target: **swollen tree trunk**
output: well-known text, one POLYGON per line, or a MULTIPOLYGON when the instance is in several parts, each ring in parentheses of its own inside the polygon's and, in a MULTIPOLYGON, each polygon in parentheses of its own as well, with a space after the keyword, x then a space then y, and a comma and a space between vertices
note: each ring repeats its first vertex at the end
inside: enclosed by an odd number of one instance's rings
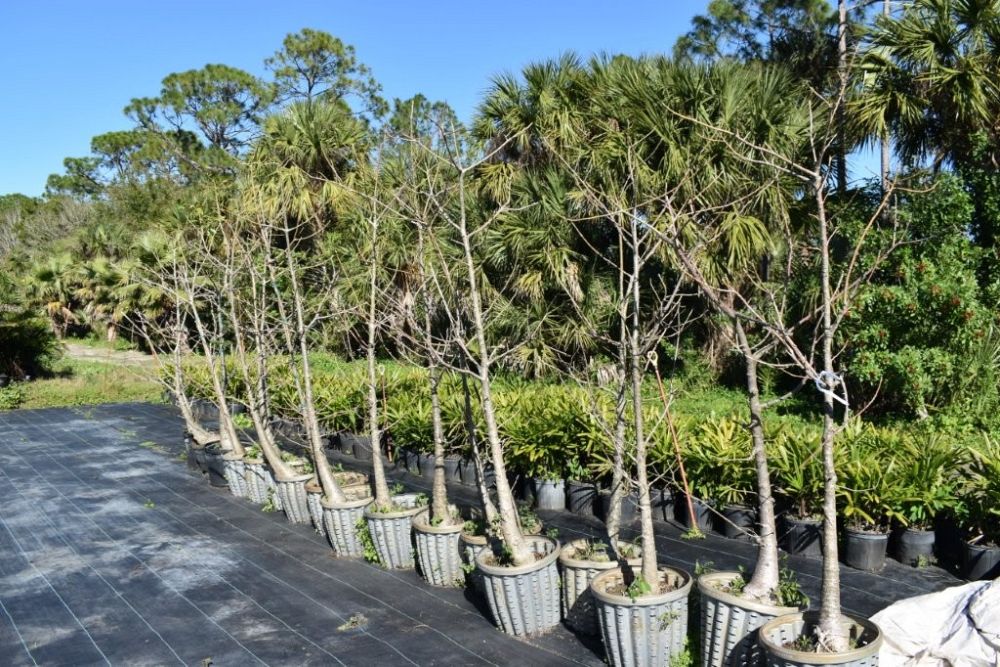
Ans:
POLYGON ((822 591, 819 628, 820 638, 829 651, 845 651, 848 647, 847 631, 841 617, 839 565, 837 537, 837 476, 834 461, 834 445, 835 429, 833 392, 836 388, 834 380, 832 306, 830 264, 830 241, 822 177, 817 175, 815 189, 820 236, 822 309, 822 346, 823 370, 829 392, 824 392, 822 446, 824 471, 822 591))
POLYGON ((528 563, 532 556, 519 525, 517 509, 507 476, 491 387, 491 355, 486 338, 484 315, 472 251, 472 240, 467 226, 464 180, 463 174, 460 178, 460 201, 459 230, 463 247, 469 291, 474 336, 479 352, 477 363, 477 375, 480 386, 482 407, 491 459, 494 467, 499 515, 499 525, 502 538, 514 564, 521 565, 528 563))
POLYGON ((431 510, 431 518, 438 520, 443 523, 448 523, 451 517, 449 512, 446 481, 445 476, 445 448, 439 388, 441 378, 439 369, 433 366, 429 370, 434 446, 435 466, 433 484, 431 510))
POLYGON ((650 487, 647 470, 647 448, 645 439, 642 403, 642 364, 640 342, 640 308, 641 304, 639 275, 640 271, 640 253, 637 221, 632 220, 631 227, 633 258, 631 284, 631 330, 629 334, 629 351, 634 428, 636 441, 636 464, 641 528, 642 554, 641 577, 652 587, 653 591, 658 592, 659 577, 650 496, 650 487))
POLYGON ((757 559, 752 577, 743 591, 744 597, 766 601, 773 600, 779 585, 780 566, 774 504, 763 425, 763 412, 760 398, 757 357, 752 350, 741 322, 734 318, 733 322, 738 343, 746 364, 746 383, 750 416, 749 428, 753 444, 753 453, 757 478, 760 534, 757 559))

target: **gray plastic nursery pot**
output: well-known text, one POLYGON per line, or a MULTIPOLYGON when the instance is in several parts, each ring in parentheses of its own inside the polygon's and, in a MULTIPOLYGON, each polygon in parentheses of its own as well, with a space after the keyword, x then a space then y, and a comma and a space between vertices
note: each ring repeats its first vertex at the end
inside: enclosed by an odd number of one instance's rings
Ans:
POLYGON ((466 576, 466 581, 472 585, 473 589, 481 595, 485 594, 484 580, 480 571, 475 568, 476 558, 480 551, 486 548, 488 544, 488 538, 485 536, 479 536, 470 534, 463 531, 459 536, 459 543, 461 559, 466 568, 473 568, 466 576))
MULTIPOLYGON (((622 567, 620 562, 614 559, 605 561, 586 559, 579 553, 587 547, 587 540, 576 540, 567 544, 561 549, 558 561, 562 571, 561 597, 563 621, 570 629, 584 634, 595 635, 599 633, 599 627, 594 599, 590 589, 593 579, 600 573, 622 567)), ((629 567, 637 567, 641 565, 641 548, 633 544, 622 545, 628 548, 633 556, 626 561, 629 567)))
POLYGON ((462 462, 458 457, 446 456, 444 460, 446 482, 459 484, 462 483, 460 467, 462 462))
POLYGON ((451 587, 463 585, 464 581, 460 543, 460 537, 464 523, 458 520, 446 525, 431 526, 429 512, 424 511, 417 514, 413 520, 413 531, 419 569, 424 579, 433 585, 451 587))
POLYGON ((539 558, 533 562, 518 566, 505 566, 496 564, 494 554, 488 549, 481 550, 476 557, 476 565, 483 578, 486 597, 495 623, 505 634, 517 636, 530 636, 548 631, 559 623, 560 615, 559 575, 556 562, 559 554, 559 543, 554 539, 538 536, 525 536, 525 540, 539 558))
POLYGON ((963 545, 963 576, 970 581, 992 579, 1000 577, 1000 546, 979 545, 966 542, 963 545))
POLYGON ((721 590, 740 574, 736 572, 717 572, 702 575, 697 579, 701 603, 701 626, 702 642, 701 647, 702 667, 764 667, 764 657, 758 641, 758 629, 765 623, 780 616, 797 613, 798 608, 770 605, 748 600, 721 590))
POLYGON ((818 621, 818 612, 804 612, 782 616, 767 622, 759 629, 759 640, 766 657, 768 667, 806 667, 819 666, 864 667, 877 667, 879 650, 883 642, 883 637, 878 627, 870 621, 843 617, 850 630, 851 642, 858 647, 838 653, 823 653, 797 650, 787 646, 806 633, 811 633, 818 621))
POLYGON ((315 530, 325 537, 326 534, 321 501, 324 495, 324 491, 322 487, 314 477, 306 484, 307 504, 309 511, 310 519, 315 530))
POLYGON ((865 531, 849 528, 845 529, 844 546, 844 561, 849 566, 863 571, 874 572, 882 570, 885 564, 886 552, 889 537, 888 533, 865 531))
MULTIPOLYGON (((688 623, 688 597, 692 584, 692 577, 682 570, 665 567, 660 569, 661 582, 666 582, 671 590, 664 593, 643 595, 634 599, 616 591, 622 588, 624 579, 621 571, 616 569, 599 574, 590 585, 596 602, 599 622, 607 659, 611 667, 651 667, 669 664, 672 657, 681 653, 684 649, 688 623)), ((635 569, 635 577, 640 573, 635 569)))
POLYGON ((276 492, 280 500, 283 509, 289 522, 297 524, 310 523, 311 519, 309 511, 306 488, 306 484, 313 476, 309 474, 300 474, 286 479, 276 478, 276 492))
POLYGON ((783 528, 779 537, 780 547, 790 554, 796 554, 814 558, 822 558, 822 531, 823 523, 821 519, 799 518, 786 515, 783 519, 783 528))
POLYGON ((755 509, 744 505, 731 505, 725 507, 722 512, 722 517, 720 521, 722 525, 722 532, 725 537, 732 539, 750 539, 756 526, 756 518, 757 514, 755 509))
POLYGON ((417 506, 418 493, 394 495, 391 500, 394 504, 404 508, 397 511, 387 512, 376 512, 373 505, 365 508, 364 514, 380 563, 387 569, 410 569, 414 567, 414 554, 412 534, 412 524, 414 516, 425 509, 425 506, 417 506))
POLYGON ((427 479, 432 479, 434 474, 435 464, 435 458, 433 454, 425 453, 418 453, 417 456, 419 475, 427 479))
POLYGON ((245 498, 249 494, 244 457, 240 455, 230 452, 225 454, 223 458, 226 477, 230 491, 235 497, 245 498))
POLYGON ((361 497, 354 500, 349 500, 343 503, 328 503, 325 498, 320 500, 323 511, 323 519, 326 535, 337 556, 344 557, 361 557, 363 553, 363 547, 357 534, 357 522, 363 518, 365 509, 372 501, 372 497, 361 497))
POLYGON ((551 480, 536 478, 531 481, 534 487, 535 508, 545 510, 562 511, 566 509, 566 492, 564 479, 551 480))

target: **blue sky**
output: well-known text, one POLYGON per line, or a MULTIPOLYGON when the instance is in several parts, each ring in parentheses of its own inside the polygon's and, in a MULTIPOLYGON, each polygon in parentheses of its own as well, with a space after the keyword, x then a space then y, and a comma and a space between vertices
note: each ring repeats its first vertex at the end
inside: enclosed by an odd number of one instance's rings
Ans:
POLYGON ((63 157, 87 155, 91 136, 130 126, 121 109, 134 97, 157 95, 164 75, 218 62, 263 74, 263 60, 279 48, 285 34, 307 27, 328 31, 356 47, 359 58, 370 66, 388 98, 406 98, 418 92, 450 103, 464 120, 470 118, 492 75, 570 50, 586 55, 602 51, 633 54, 670 51, 676 37, 687 30, 692 16, 704 10, 708 0, 575 0, 510 0, 498 2, 440 0, 270 1, 178 0, 170 3, 145 0, 1 0, 0 5, 0 70, 4 77, 4 99, 0 107, 0 194, 15 192, 38 196, 43 190, 47 175, 61 170, 63 157))

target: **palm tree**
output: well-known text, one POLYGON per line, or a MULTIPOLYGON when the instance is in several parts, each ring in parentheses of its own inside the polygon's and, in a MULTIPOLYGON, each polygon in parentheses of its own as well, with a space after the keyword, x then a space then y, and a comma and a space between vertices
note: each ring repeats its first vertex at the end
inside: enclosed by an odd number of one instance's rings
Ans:
POLYGON ((29 299, 43 307, 57 338, 61 339, 65 338, 69 325, 79 322, 74 310, 77 305, 75 298, 76 289, 73 257, 68 253, 60 253, 49 258, 43 263, 36 265, 27 279, 26 290, 29 299))

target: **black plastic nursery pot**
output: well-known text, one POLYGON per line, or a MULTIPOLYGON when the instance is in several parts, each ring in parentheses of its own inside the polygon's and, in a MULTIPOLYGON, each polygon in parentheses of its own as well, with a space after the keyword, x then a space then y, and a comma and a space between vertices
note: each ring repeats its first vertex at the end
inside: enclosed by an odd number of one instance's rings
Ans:
POLYGON ((219 443, 214 443, 204 448, 204 452, 205 462, 209 479, 210 485, 219 488, 227 488, 228 484, 224 457, 224 453, 219 443))
POLYGON ((983 545, 966 542, 963 545, 963 555, 962 570, 964 578, 971 581, 978 580, 987 580, 1000 577, 1000 545, 983 545))
POLYGON ((779 617, 764 624, 759 631, 759 642, 766 656, 768 667, 804 667, 809 666, 876 667, 878 663, 878 654, 883 642, 883 636, 878 626, 867 620, 842 617, 849 630, 852 648, 846 651, 834 653, 797 650, 789 646, 801 636, 813 636, 818 620, 818 612, 803 612, 779 617))
POLYGON ((595 500, 597 496, 597 488, 593 483, 574 480, 567 480, 567 507, 571 513, 583 516, 591 516, 595 514, 595 500))
POLYGON ((461 459, 453 456, 446 456, 444 460, 445 474, 446 481, 450 483, 461 483, 461 459))
POLYGON ((535 478, 530 481, 534 488, 535 508, 545 510, 561 511, 566 509, 566 493, 564 480, 559 479, 553 480, 535 478))
POLYGON ((931 530, 922 530, 906 528, 895 533, 895 556, 903 564, 914 566, 923 566, 935 562, 934 552, 935 546, 935 532, 931 530))
POLYGON ((690 508, 685 494, 678 494, 675 498, 674 507, 676 519, 683 525, 689 529, 694 527, 703 532, 707 532, 711 530, 714 522, 713 519, 714 514, 711 505, 704 501, 693 497, 691 499, 695 517, 695 525, 691 526, 690 508))
POLYGON ((429 453, 417 453, 418 463, 419 475, 428 479, 433 478, 435 465, 435 458, 433 454, 429 453))
POLYGON ((780 536, 780 547, 790 554, 796 554, 816 558, 822 557, 822 529, 823 523, 821 519, 803 518, 785 515, 783 519, 783 526, 780 536))
MULTIPOLYGON (((682 570, 666 567, 660 569, 661 583, 666 583, 667 592, 643 595, 633 599, 623 592, 623 574, 618 568, 596 575, 591 585, 591 592, 595 599, 599 625, 608 663, 614 667, 642 667, 667 664, 684 650, 688 626, 688 598, 692 584, 692 577, 682 570)), ((633 568, 633 574, 638 575, 638 568, 633 568)))
MULTIPOLYGON (((620 519, 622 526, 629 526, 639 518, 638 493, 634 491, 622 498, 621 515, 620 519)), ((599 505, 598 518, 606 522, 610 511, 612 494, 610 489, 600 489, 598 493, 599 505)))
POLYGON ((353 457, 361 461, 369 461, 373 460, 373 454, 370 437, 352 433, 342 433, 341 438, 347 438, 350 444, 353 457))
POLYGON ((671 521, 674 517, 674 496, 673 491, 669 488, 653 488, 651 491, 651 499, 653 518, 656 520, 671 521))
POLYGON ((888 532, 874 532, 848 528, 844 532, 844 562, 849 566, 863 571, 876 572, 884 568, 889 537, 888 532))
POLYGON ((459 467, 460 483, 467 486, 474 487, 477 485, 475 463, 472 459, 460 459, 459 467))
POLYGON ((757 630, 766 622, 780 616, 797 613, 800 609, 762 603, 748 600, 725 590, 740 573, 734 572, 713 572, 702 575, 698 578, 702 635, 701 653, 702 657, 701 667, 763 667, 763 653, 760 649, 757 630))
POLYGON ((717 518, 721 526, 721 532, 725 537, 733 539, 746 539, 751 537, 756 526, 756 509, 743 505, 729 505, 723 509, 722 516, 717 518))

